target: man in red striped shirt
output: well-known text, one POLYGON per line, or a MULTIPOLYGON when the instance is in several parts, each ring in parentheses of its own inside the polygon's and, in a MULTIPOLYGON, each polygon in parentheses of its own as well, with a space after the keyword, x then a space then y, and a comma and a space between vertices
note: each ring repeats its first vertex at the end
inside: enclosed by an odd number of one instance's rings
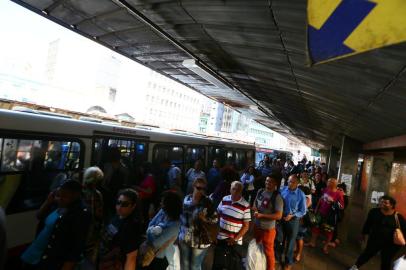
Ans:
POLYGON ((250 206, 248 202, 242 197, 243 185, 240 181, 233 181, 230 190, 231 195, 225 196, 220 203, 217 209, 219 215, 220 221, 219 223, 220 229, 217 237, 218 241, 215 254, 213 269, 231 269, 235 270, 242 269, 241 256, 241 248, 243 237, 249 229, 249 224, 251 219, 250 206), (230 253, 231 251, 233 258, 225 258, 225 253, 230 253), (225 260, 224 262, 220 262, 220 260, 225 260), (230 265, 233 261, 234 264, 230 265), (215 258, 221 258, 219 260, 215 258))

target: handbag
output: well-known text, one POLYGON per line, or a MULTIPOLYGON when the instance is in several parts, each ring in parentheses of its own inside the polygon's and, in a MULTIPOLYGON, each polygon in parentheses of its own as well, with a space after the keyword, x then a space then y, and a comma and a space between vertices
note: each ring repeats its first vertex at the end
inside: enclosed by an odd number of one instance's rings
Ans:
POLYGON ((149 266, 156 256, 159 253, 164 250, 171 244, 176 240, 177 236, 175 236, 168 240, 161 246, 158 248, 154 248, 152 244, 150 242, 146 241, 145 241, 141 244, 139 248, 137 258, 138 256, 137 261, 140 266, 145 267, 149 266))
POLYGON ((202 222, 201 225, 202 231, 203 231, 201 236, 202 238, 202 243, 204 244, 208 244, 215 243, 217 240, 217 236, 219 231, 219 227, 217 223, 202 222))
POLYGON ((406 244, 406 242, 403 234, 401 230, 398 215, 397 211, 395 214, 396 226, 396 228, 393 235, 393 241, 395 245, 405 246, 406 244))
POLYGON ((316 226, 320 224, 321 222, 321 218, 320 214, 316 213, 312 211, 308 211, 307 214, 308 221, 312 226, 316 226))

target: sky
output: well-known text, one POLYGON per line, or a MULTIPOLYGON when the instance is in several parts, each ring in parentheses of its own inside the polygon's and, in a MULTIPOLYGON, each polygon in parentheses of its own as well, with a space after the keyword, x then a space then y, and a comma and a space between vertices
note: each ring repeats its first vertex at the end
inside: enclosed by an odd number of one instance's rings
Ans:
MULTIPOLYGON (((66 75, 66 80, 52 86, 59 88, 69 88, 77 92, 87 88, 98 80, 104 80, 100 76, 95 74, 103 58, 114 56, 121 63, 118 78, 117 87, 131 99, 135 99, 142 95, 135 86, 148 75, 149 69, 111 50, 57 24, 9 0, 0 0, 0 32, 1 36, 0 49, 0 74, 12 75, 30 80, 47 83, 46 68, 47 55, 50 42, 60 39, 64 48, 63 53, 64 60, 62 73, 66 75)), ((0 94, 5 89, 0 89, 0 94)), ((78 107, 68 109, 78 109, 78 107)))

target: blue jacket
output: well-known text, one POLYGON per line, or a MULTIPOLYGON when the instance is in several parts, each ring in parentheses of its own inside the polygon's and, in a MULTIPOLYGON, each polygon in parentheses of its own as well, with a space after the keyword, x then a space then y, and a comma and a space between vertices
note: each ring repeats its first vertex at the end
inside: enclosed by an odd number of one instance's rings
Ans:
MULTIPOLYGON (((150 222, 148 226, 147 233, 147 240, 156 248, 161 247, 165 243, 172 238, 177 236, 179 234, 180 224, 180 220, 174 221, 170 219, 162 208, 154 217, 150 222), (162 233, 155 235, 151 229, 153 226, 158 226, 162 228, 162 233)), ((168 249, 173 249, 170 244, 166 249, 157 254, 157 258, 164 258, 165 254, 168 249)))

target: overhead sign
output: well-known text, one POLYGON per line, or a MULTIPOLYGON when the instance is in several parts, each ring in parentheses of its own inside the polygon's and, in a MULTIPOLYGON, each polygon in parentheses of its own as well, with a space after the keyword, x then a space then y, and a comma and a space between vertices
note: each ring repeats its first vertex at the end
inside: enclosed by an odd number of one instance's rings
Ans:
POLYGON ((406 0, 308 0, 307 14, 308 20, 308 46, 310 59, 313 64, 327 61, 363 52, 377 48, 406 41, 406 0))

